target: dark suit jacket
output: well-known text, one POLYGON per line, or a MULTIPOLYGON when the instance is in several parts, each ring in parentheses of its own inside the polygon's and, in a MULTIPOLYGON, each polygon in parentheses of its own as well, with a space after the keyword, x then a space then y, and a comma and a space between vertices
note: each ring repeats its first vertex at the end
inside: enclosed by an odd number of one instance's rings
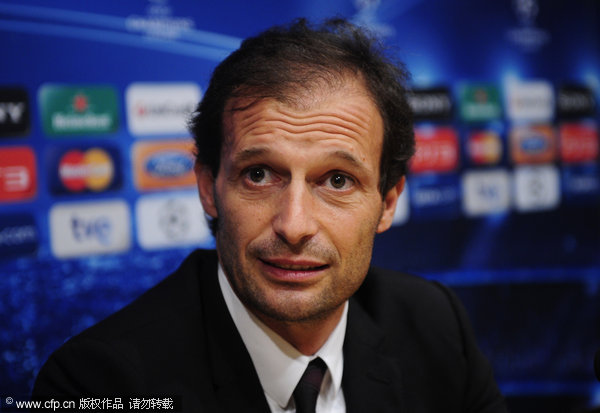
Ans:
MULTIPOLYGON (((177 271, 122 310, 70 340, 50 357, 38 375, 32 395, 62 397, 137 395, 182 395, 184 412, 268 412, 269 408, 250 357, 229 314, 218 286, 216 253, 198 250, 191 254, 177 271)), ((342 384, 348 412, 462 413, 469 412, 505 412, 504 401, 495 384, 490 366, 478 349, 465 312, 455 296, 446 287, 416 277, 372 268, 360 289, 350 301, 346 336, 344 344, 344 371, 342 384)))

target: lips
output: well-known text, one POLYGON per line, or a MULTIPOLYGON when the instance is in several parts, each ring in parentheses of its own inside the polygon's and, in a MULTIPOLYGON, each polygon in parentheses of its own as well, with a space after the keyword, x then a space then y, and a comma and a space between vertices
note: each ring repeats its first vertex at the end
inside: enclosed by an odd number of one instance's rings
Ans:
POLYGON ((279 280, 290 281, 300 281, 309 279, 317 276, 330 265, 324 263, 310 260, 269 259, 260 259, 266 272, 272 277, 279 280))

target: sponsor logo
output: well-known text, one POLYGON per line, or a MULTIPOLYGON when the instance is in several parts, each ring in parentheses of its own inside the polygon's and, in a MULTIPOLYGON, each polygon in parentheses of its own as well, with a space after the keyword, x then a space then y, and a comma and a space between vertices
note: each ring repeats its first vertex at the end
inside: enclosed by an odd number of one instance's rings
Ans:
POLYGON ((561 125, 559 129, 560 143, 560 155, 563 162, 568 163, 573 163, 594 161, 598 158, 599 146, 599 139, 598 130, 595 124, 591 122, 585 123, 566 123, 561 125))
POLYGON ((463 210, 467 216, 479 216, 504 212, 510 208, 511 198, 510 178, 508 172, 504 170, 490 170, 486 171, 469 171, 464 173, 462 178, 463 196, 463 210))
POLYGON ((43 128, 47 135, 72 135, 105 134, 115 132, 119 126, 117 98, 115 89, 105 86, 79 86, 45 85, 40 89, 39 98, 41 107, 43 128))
POLYGON ((440 120, 448 119, 452 117, 453 106, 451 96, 448 89, 443 87, 438 88, 422 89, 412 90, 408 98, 408 102, 413 112, 415 120, 423 120, 425 119, 440 120))
POLYGON ((419 127, 415 129, 416 148, 416 152, 411 162, 410 167, 411 172, 415 173, 426 172, 446 172, 455 170, 458 166, 459 162, 459 145, 456 132, 453 128, 447 127, 419 127))
POLYGON ((564 86, 559 89, 557 97, 557 109, 560 116, 565 117, 578 117, 593 116, 595 112, 596 104, 593 92, 589 88, 582 86, 564 86))
POLYGON ((560 199, 560 191, 559 174, 557 169, 554 165, 516 166, 514 173, 515 197, 515 204, 518 211, 523 212, 530 212, 553 209, 559 205, 560 199))
POLYGON ((513 128, 510 133, 510 140, 511 156, 514 162, 518 164, 525 163, 545 163, 555 160, 557 151, 555 134, 551 125, 528 125, 526 126, 518 126, 513 128))
POLYGON ((454 217, 459 215, 460 211, 460 193, 458 177, 456 174, 446 174, 440 175, 426 174, 424 175, 415 175, 410 177, 410 195, 411 215, 418 218, 437 217, 454 217))
POLYGON ((144 248, 148 250, 208 243, 212 238, 196 193, 165 196, 146 196, 139 199, 136 205, 136 218, 139 244, 144 248))
POLYGON ((195 177, 193 168, 194 164, 194 158, 192 153, 193 147, 193 143, 187 140, 183 141, 138 142, 134 146, 133 150, 135 185, 140 190, 154 190, 175 187, 183 187, 195 185, 195 177))
POLYGON ((37 183, 36 162, 35 155, 32 149, 28 147, 13 147, 0 149, 0 202, 7 201, 15 201, 28 199, 33 197, 36 192, 37 183))
POLYGON ((569 201, 580 201, 588 200, 595 201, 600 194, 600 176, 597 164, 593 163, 589 164, 585 164, 569 165, 561 168, 563 188, 565 198, 569 201))
POLYGON ((508 84, 507 91, 507 113, 509 118, 514 121, 548 121, 552 119, 554 115, 554 98, 552 86, 549 82, 543 81, 533 81, 529 82, 512 82, 508 84))
POLYGON ((51 188, 53 193, 101 192, 119 187, 121 183, 120 162, 118 151, 111 147, 98 146, 90 147, 71 148, 54 152, 52 162, 55 173, 51 181, 51 188))
POLYGON ((502 139, 498 133, 492 130, 477 130, 469 133, 467 141, 467 156, 471 163, 475 165, 493 165, 499 163, 502 157, 503 151, 502 139))
POLYGON ((407 222, 409 218, 409 210, 410 212, 409 203, 409 193, 408 184, 405 184, 404 190, 400 195, 397 202, 392 223, 395 227, 397 225, 401 225, 407 222))
POLYGON ((30 113, 28 100, 28 96, 26 90, 19 88, 0 88, 0 136, 12 136, 23 135, 27 133, 29 129, 30 119, 30 113))
POLYGON ((470 122, 487 121, 497 119, 501 117, 502 111, 500 100, 500 94, 497 87, 490 85, 463 85, 460 90, 460 113, 463 120, 470 122))
POLYGON ((183 134, 187 134, 187 122, 191 114, 195 109, 202 96, 199 87, 192 83, 172 83, 158 84, 136 83, 129 86, 126 92, 127 112, 129 129, 131 134, 138 135, 183 134))
POLYGON ((125 202, 117 200, 91 203, 80 203, 58 204, 52 207, 49 214, 50 228, 51 248, 54 255, 59 258, 69 258, 88 255, 123 252, 129 249, 131 241, 130 219, 129 208, 125 202))
POLYGON ((28 214, 11 214, 9 215, 4 215, 0 217, 0 258, 12 258, 23 255, 36 253, 39 242, 39 234, 36 224, 32 215, 28 214))

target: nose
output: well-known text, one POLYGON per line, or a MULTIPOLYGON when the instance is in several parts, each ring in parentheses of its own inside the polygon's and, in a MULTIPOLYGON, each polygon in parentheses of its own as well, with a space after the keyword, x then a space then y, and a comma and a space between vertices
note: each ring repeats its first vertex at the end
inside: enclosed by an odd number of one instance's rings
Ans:
POLYGON ((304 181, 293 181, 283 190, 276 206, 277 212, 273 221, 273 229, 280 239, 281 239, 291 246, 300 246, 314 236, 318 230, 318 223, 315 216, 315 207, 313 197, 310 189, 304 181))

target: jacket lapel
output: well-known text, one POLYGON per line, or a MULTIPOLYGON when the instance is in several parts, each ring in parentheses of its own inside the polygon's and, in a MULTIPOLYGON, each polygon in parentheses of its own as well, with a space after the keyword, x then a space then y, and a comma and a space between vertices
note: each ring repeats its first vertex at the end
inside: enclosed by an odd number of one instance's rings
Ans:
POLYGON ((344 348, 344 371, 342 385, 348 413, 373 412, 404 412, 400 367, 400 362, 396 359, 383 354, 384 337, 382 332, 373 322, 355 299, 351 299, 349 308, 348 319, 344 348))
POLYGON ((265 396, 249 354, 246 349, 227 308, 218 284, 216 253, 213 261, 200 272, 204 320, 204 324, 206 328, 206 340, 208 348, 208 360, 213 377, 214 389, 219 411, 228 412, 270 412, 265 396))

